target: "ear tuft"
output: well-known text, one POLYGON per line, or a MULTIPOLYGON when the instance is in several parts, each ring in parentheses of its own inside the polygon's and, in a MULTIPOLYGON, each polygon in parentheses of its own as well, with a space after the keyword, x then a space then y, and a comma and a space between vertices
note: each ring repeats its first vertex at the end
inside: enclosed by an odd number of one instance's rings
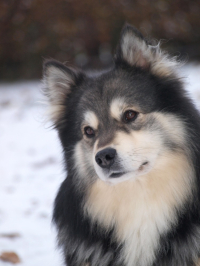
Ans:
POLYGON ((48 98, 49 107, 48 110, 48 115, 55 125, 59 123, 61 118, 65 111, 66 106, 65 105, 67 97, 69 96, 73 89, 77 84, 77 83, 80 78, 80 73, 77 71, 68 67, 67 67, 63 64, 57 61, 53 60, 48 60, 44 62, 43 69, 43 80, 45 88, 45 94, 48 98))
POLYGON ((115 60, 116 64, 121 62, 125 62, 132 66, 138 67, 144 70, 150 71, 153 74, 160 76, 169 76, 174 74, 174 69, 178 64, 175 58, 170 59, 168 55, 160 50, 160 44, 154 45, 150 44, 136 28, 127 24, 123 29, 121 33, 120 41, 116 51, 115 60))

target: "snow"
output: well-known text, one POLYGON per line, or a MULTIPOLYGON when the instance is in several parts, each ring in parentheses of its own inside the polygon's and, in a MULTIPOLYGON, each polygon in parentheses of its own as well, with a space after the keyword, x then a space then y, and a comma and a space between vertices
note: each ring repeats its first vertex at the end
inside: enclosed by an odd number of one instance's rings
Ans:
MULTIPOLYGON (((40 82, 25 82, 0 84, 0 191, 0 254, 5 251, 13 251, 17 253, 21 260, 20 266, 57 266, 62 265, 62 256, 56 248, 56 243, 55 230, 51 222, 53 203, 58 188, 64 177, 62 162, 62 153, 60 144, 56 132, 50 128, 48 124, 44 123, 43 108, 39 101, 42 98, 40 82), (16 234, 16 237, 12 238, 4 234, 16 234)), ((193 98, 199 109, 200 106, 200 65, 189 64, 183 67, 180 71, 186 83, 186 87, 193 98)), ((0 265, 10 266, 12 264, 0 261, 0 265)))
MULTIPOLYGON (((61 257, 59 253, 56 249, 55 231, 52 226, 51 222, 52 208, 53 201, 57 190, 64 177, 62 169, 62 151, 55 131, 50 129, 48 125, 44 123, 42 105, 37 102, 41 97, 40 86, 42 85, 38 82, 20 82, 22 83, 6 84, 0 84, 0 128, 0 195, 0 254, 4 251, 13 251, 17 253, 23 262, 18 265, 31 266, 38 266, 46 265, 50 266, 61 265, 61 257), (20 235, 14 239, 1 236, 4 234, 10 234, 15 233, 20 235)), ((0 261, 0 265, 10 265, 12 264, 0 261)))

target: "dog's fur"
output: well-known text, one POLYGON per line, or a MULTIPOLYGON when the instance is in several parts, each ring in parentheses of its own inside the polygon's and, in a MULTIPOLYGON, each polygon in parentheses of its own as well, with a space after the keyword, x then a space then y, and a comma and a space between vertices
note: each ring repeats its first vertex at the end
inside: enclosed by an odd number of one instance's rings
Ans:
POLYGON ((44 80, 49 101, 49 114, 58 132, 63 147, 65 164, 68 175, 62 184, 56 198, 53 218, 58 230, 58 241, 63 250, 65 261, 68 266, 190 266, 197 265, 200 252, 200 116, 183 88, 181 80, 176 74, 177 62, 161 51, 159 45, 154 46, 148 41, 132 26, 126 25, 122 32, 119 44, 116 50, 113 68, 91 76, 80 70, 75 70, 56 61, 46 61, 44 65, 44 80))

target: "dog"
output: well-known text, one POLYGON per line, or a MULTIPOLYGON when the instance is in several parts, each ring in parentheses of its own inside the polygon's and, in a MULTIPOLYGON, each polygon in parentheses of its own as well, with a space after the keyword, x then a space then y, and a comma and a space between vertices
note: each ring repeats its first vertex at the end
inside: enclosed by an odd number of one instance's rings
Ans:
POLYGON ((53 219, 58 232, 58 244, 61 248, 66 265, 71 266, 198 266, 200 253, 200 115, 184 89, 182 80, 176 72, 179 62, 160 49, 160 45, 145 39, 139 31, 130 25, 124 25, 113 61, 113 66, 103 71, 93 74, 67 66, 57 61, 49 60, 44 63, 44 76, 45 92, 48 98, 48 114, 58 132, 63 151, 67 177, 61 185, 55 200, 53 219))

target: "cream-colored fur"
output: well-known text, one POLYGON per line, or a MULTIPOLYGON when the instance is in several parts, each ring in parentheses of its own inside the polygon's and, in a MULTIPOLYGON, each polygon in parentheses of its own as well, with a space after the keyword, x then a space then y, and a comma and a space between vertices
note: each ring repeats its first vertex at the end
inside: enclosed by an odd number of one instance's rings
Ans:
POLYGON ((48 102, 47 115, 49 118, 53 123, 57 123, 57 122, 62 114, 64 114, 64 109, 65 111, 66 106, 64 106, 64 102, 66 98, 70 91, 71 86, 74 84, 74 80, 67 73, 63 71, 59 68, 52 66, 48 67, 48 68, 44 77, 44 83, 46 87, 48 87, 49 100, 48 102))
POLYGON ((79 143, 75 146, 74 155, 74 160, 75 164, 74 169, 79 177, 83 177, 82 182, 86 182, 87 183, 89 178, 91 178, 88 175, 88 167, 92 167, 92 151, 88 150, 88 152, 85 148, 85 147, 84 143, 80 142, 77 142, 79 143), (86 153, 87 151, 87 155, 86 157, 86 153), (84 177, 87 176, 87 178, 84 177))
MULTIPOLYGON (((186 155, 188 152, 184 144, 186 141, 186 136, 183 124, 178 118, 169 114, 163 114, 155 112, 150 114, 140 114, 134 123, 138 123, 143 125, 140 130, 133 130, 128 133, 121 131, 116 132, 115 136, 107 146, 116 149, 121 168, 129 172, 118 178, 109 178, 101 168, 97 164, 95 160, 95 156, 97 152, 105 147, 98 148, 98 138, 93 146, 89 142, 92 140, 83 139, 76 145, 74 157, 76 163, 75 168, 77 172, 77 177, 82 179, 88 189, 86 201, 84 207, 85 215, 89 216, 92 221, 97 221, 103 226, 108 229, 114 228, 116 239, 124 244, 124 260, 127 266, 147 266, 154 262, 155 255, 155 251, 159 249, 159 236, 169 230, 177 222, 176 209, 180 210, 184 204, 190 197, 192 190, 193 170, 186 155), (175 149, 165 144, 165 140, 177 144, 175 149), (94 176, 88 177, 88 168, 92 174, 91 169, 95 169, 94 176), (143 165, 146 160, 148 163, 143 165)), ((111 113, 115 114, 116 109, 124 103, 117 100, 111 107, 111 113)), ((91 118, 87 121, 94 126, 97 121, 95 116, 90 113, 84 117, 91 118)), ((118 117, 122 115, 118 112, 118 117)))
MULTIPOLYGON (((139 114, 135 122, 135 124, 139 123, 145 127, 140 130, 133 130, 129 133, 121 131, 116 132, 115 137, 107 146, 97 149, 97 145, 94 146, 93 153, 93 161, 94 167, 98 176, 104 181, 112 183, 118 183, 130 179, 134 179, 141 175, 143 175, 155 167, 157 160, 166 150, 165 141, 176 143, 177 146, 182 147, 185 140, 185 132, 182 124, 178 118, 169 114, 163 114, 156 112, 149 114, 139 114), (122 177, 118 178, 109 178, 109 171, 106 176, 104 169, 95 163, 95 156, 99 150, 109 147, 116 149, 117 153, 117 157, 119 162, 121 166, 121 171, 126 173, 122 177), (153 125, 148 126, 148 122, 150 120, 152 121, 153 125), (148 164, 143 165, 146 161, 148 164)), ((117 105, 115 101, 113 105, 117 110, 117 105)), ((117 101, 118 105, 121 102, 117 101)), ((120 116, 122 115, 118 113, 120 116)))
POLYGON ((110 113, 112 117, 118 121, 121 121, 122 117, 122 114, 127 110, 133 110, 137 112, 140 112, 140 108, 137 106, 128 106, 126 102, 125 103, 125 99, 121 98, 116 98, 111 102, 110 107, 110 113))
POLYGON ((146 42, 139 38, 135 36, 136 35, 129 31, 128 30, 123 37, 121 46, 122 50, 123 58, 131 65, 135 65, 144 68, 149 68, 150 66, 151 73, 161 76, 167 76, 174 75, 174 71, 175 72, 178 65, 177 58, 174 58, 170 59, 169 56, 160 50, 159 44, 155 46, 149 45, 146 44, 146 42))
POLYGON ((111 102, 110 107, 110 112, 112 117, 118 121, 122 120, 121 119, 121 116, 122 112, 125 108, 127 105, 124 100, 123 98, 116 98, 111 102))
POLYGON ((93 111, 87 111, 84 115, 84 123, 83 121, 84 126, 89 126, 96 130, 97 130, 99 122, 97 117, 93 111))
POLYGON ((176 218, 175 209, 180 207, 191 194, 191 185, 193 173, 191 168, 187 159, 183 154, 168 152, 160 158, 152 171, 134 180, 129 180, 115 185, 111 185, 99 179, 91 186, 88 192, 87 199, 85 206, 85 213, 94 221, 98 221, 106 228, 115 228, 116 235, 119 241, 125 241, 124 252, 125 256, 124 258, 127 266, 139 265, 142 266, 150 265, 153 261, 155 257, 155 251, 158 247, 158 242, 160 234, 168 231, 173 224, 176 223, 176 218))

